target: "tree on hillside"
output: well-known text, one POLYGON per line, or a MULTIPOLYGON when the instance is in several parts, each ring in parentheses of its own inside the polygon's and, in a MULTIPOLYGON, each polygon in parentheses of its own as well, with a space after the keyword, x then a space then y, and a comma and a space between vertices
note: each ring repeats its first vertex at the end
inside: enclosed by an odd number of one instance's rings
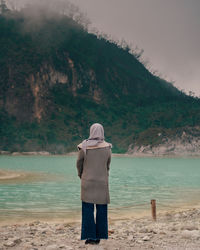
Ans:
POLYGON ((4 13, 8 12, 9 9, 8 8, 6 4, 6 1, 4 0, 0 0, 0 14, 4 14, 4 13))

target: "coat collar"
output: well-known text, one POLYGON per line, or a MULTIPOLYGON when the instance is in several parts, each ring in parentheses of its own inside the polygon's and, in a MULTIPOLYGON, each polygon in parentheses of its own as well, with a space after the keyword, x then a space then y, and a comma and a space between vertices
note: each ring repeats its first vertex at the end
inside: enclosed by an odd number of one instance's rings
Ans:
MULTIPOLYGON (((105 142, 100 143, 96 146, 88 146, 87 149, 94 149, 99 148, 110 147, 111 145, 111 144, 104 141, 105 142)), ((82 143, 81 143, 77 146, 80 150, 82 147, 82 143)))

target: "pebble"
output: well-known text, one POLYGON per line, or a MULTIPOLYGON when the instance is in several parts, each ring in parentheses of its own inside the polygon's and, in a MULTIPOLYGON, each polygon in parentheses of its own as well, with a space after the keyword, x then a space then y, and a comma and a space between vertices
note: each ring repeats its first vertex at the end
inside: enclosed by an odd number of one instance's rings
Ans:
POLYGON ((157 249, 155 250, 166 249, 171 249, 184 250, 188 249, 195 250, 200 249, 200 220, 199 222, 200 210, 187 210, 186 212, 172 213, 167 216, 165 215, 158 215, 157 221, 153 222, 150 218, 134 219, 130 219, 125 222, 115 221, 110 225, 109 236, 109 240, 101 240, 100 244, 87 246, 80 239, 80 223, 72 224, 61 223, 57 224, 53 224, 43 223, 38 221, 24 225, 6 226, 0 226, 0 250, 10 249, 17 250, 65 250, 76 250, 80 249, 97 250, 130 250, 134 249, 139 250, 157 249))
POLYGON ((109 230, 108 233, 109 235, 114 234, 114 230, 109 230))
POLYGON ((19 238, 13 238, 12 240, 8 240, 5 244, 4 242, 4 246, 11 247, 15 246, 16 245, 21 243, 23 241, 19 238))
POLYGON ((54 244, 55 245, 51 245, 47 246, 45 250, 58 250, 58 245, 54 244))
POLYGON ((144 242, 141 240, 137 240, 136 243, 142 244, 144 242))
POLYGON ((141 233, 148 233, 148 229, 147 228, 143 228, 138 232, 141 233))
POLYGON ((64 244, 59 246, 60 249, 68 247, 66 246, 64 244))
POLYGON ((191 231, 186 230, 182 231, 182 238, 187 239, 194 239, 192 238, 196 239, 200 239, 200 235, 199 231, 195 230, 191 231))
POLYGON ((198 227, 194 225, 185 225, 181 227, 181 230, 190 230, 188 231, 198 230, 198 227))
POLYGON ((133 240, 133 236, 131 235, 130 234, 127 238, 127 240, 132 241, 133 240))
POLYGON ((150 239, 150 237, 149 236, 145 236, 141 239, 144 241, 149 241, 150 239))
POLYGON ((178 230, 177 227, 171 227, 170 230, 173 231, 177 231, 178 230))
POLYGON ((16 245, 16 243, 13 243, 15 242, 10 240, 8 241, 5 243, 4 242, 4 246, 8 247, 12 247, 16 245))

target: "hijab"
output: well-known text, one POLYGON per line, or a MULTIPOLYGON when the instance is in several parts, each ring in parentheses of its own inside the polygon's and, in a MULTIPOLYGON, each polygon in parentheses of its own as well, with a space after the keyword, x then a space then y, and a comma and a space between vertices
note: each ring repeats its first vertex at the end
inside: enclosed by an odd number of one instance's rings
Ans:
MULTIPOLYGON (((83 141, 82 144, 82 148, 85 154, 86 154, 86 151, 87 147, 96 146, 101 145, 99 144, 104 143, 104 129, 102 125, 98 123, 94 123, 90 128, 90 134, 89 138, 83 141)), ((108 144, 111 146, 112 148, 112 144, 108 144)))

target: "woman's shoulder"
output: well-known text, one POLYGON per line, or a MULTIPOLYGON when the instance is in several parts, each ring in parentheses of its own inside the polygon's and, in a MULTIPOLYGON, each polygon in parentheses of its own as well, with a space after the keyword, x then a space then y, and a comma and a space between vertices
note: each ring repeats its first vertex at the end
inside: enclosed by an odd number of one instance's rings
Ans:
MULTIPOLYGON (((112 144, 109 143, 105 141, 104 142, 97 144, 99 145, 93 146, 87 146, 87 149, 91 149, 102 148, 106 148, 107 147, 112 148, 112 144)), ((82 149, 82 143, 81 143, 77 146, 79 150, 82 149)))
POLYGON ((79 150, 82 149, 82 143, 81 143, 77 145, 77 147, 79 150))
POLYGON ((106 148, 110 147, 111 149, 111 144, 105 141, 104 142, 97 144, 99 145, 93 146, 88 146, 87 149, 91 149, 102 148, 106 148))

